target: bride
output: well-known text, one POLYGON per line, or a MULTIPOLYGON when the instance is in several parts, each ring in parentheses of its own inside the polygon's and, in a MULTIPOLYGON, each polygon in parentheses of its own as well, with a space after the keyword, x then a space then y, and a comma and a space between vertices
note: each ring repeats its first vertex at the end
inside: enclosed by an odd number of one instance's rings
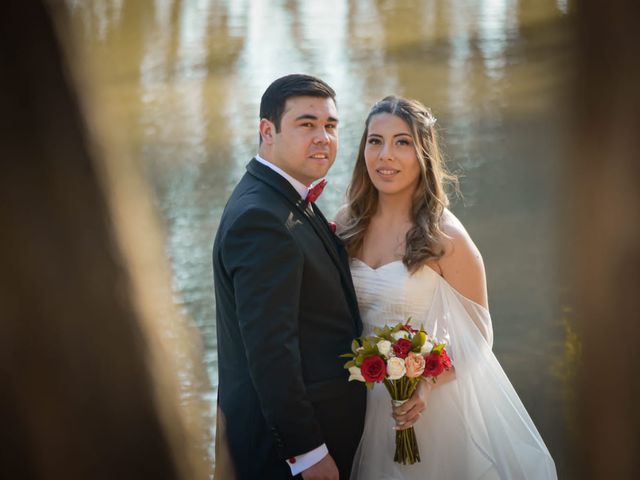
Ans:
POLYGON ((338 214, 338 231, 350 254, 352 273, 364 326, 364 335, 372 335, 374 327, 405 321, 409 317, 416 328, 422 323, 428 333, 446 342, 454 368, 442 375, 435 385, 422 380, 413 397, 400 407, 393 408, 387 391, 380 384, 368 393, 365 429, 353 465, 352 480, 382 480, 557 479, 554 462, 527 412, 491 350, 493 337, 488 305, 485 273, 481 255, 461 223, 447 208, 448 203, 443 184, 452 178, 446 172, 438 150, 434 116, 418 101, 388 96, 373 106, 367 119, 347 197, 349 202, 338 214), (395 430, 414 427, 422 461, 411 466, 394 463, 395 430))

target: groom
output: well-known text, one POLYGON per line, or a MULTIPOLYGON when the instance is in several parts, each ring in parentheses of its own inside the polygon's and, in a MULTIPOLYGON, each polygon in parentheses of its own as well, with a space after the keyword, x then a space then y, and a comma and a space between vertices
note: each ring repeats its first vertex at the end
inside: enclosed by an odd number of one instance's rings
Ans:
POLYGON ((296 74, 277 79, 263 93, 260 108, 260 154, 250 161, 245 174, 233 192, 223 213, 213 249, 213 257, 217 320, 219 386, 218 393, 219 413, 226 422, 226 434, 217 438, 216 450, 226 447, 237 478, 241 480, 274 479, 347 479, 364 424, 365 390, 359 382, 349 383, 340 354, 349 352, 352 339, 361 334, 362 327, 344 248, 313 201, 307 198, 309 185, 325 176, 335 159, 338 143, 335 92, 322 79, 296 74))

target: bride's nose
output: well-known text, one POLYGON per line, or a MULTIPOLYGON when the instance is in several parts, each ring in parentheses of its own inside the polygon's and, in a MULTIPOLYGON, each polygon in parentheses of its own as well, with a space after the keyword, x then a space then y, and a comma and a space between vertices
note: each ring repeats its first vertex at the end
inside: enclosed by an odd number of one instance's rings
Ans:
POLYGON ((384 160, 388 160, 392 161, 393 159, 392 149, 392 145, 388 143, 384 143, 381 148, 380 151, 379 155, 379 159, 384 160))

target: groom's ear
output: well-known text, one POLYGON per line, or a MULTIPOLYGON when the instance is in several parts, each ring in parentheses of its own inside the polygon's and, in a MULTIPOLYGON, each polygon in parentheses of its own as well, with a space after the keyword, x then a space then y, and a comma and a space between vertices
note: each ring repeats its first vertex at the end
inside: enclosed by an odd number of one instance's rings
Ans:
POLYGON ((262 118, 259 124, 259 132, 263 143, 269 144, 273 144, 273 137, 276 133, 275 129, 275 125, 270 121, 268 119, 262 118))

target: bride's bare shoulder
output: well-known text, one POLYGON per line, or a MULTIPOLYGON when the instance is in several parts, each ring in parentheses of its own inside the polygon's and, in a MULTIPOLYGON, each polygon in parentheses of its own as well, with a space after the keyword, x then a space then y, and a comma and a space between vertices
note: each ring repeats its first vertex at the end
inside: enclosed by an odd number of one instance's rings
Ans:
POLYGON ((441 218, 440 225, 441 229, 446 236, 447 237, 444 242, 445 254, 454 254, 456 245, 463 244, 464 246, 476 248, 470 236, 461 222, 450 210, 445 208, 441 218))
POLYGON ((484 263, 480 252, 460 220, 449 210, 445 208, 441 220, 441 229, 446 236, 443 240, 444 254, 438 262, 443 277, 457 290, 463 295, 477 303, 487 307, 487 296, 484 263))

